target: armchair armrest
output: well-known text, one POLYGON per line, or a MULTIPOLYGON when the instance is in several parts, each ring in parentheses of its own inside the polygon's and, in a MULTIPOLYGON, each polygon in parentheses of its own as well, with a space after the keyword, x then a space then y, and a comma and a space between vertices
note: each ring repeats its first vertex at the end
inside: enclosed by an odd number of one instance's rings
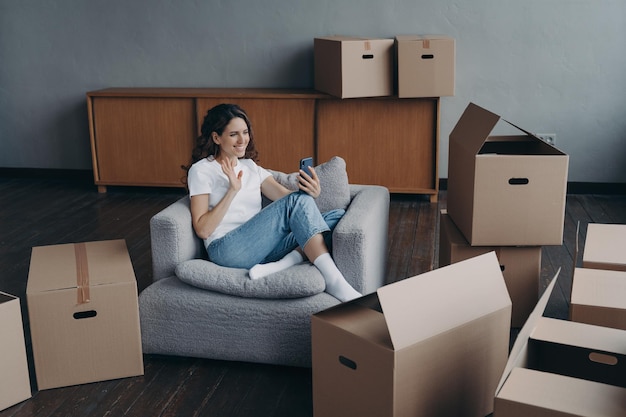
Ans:
POLYGON ((189 205, 189 197, 187 196, 175 202, 152 217, 150 221, 150 229, 152 252, 153 277, 154 281, 174 275, 174 270, 179 263, 191 259, 205 257, 203 243, 195 234, 193 229, 189 205))
POLYGON ((388 189, 383 186, 350 184, 351 196, 351 202, 345 214, 336 227, 333 234, 333 257, 338 267, 348 281, 359 291, 364 294, 371 293, 384 284, 386 271, 389 207, 390 198, 388 189))

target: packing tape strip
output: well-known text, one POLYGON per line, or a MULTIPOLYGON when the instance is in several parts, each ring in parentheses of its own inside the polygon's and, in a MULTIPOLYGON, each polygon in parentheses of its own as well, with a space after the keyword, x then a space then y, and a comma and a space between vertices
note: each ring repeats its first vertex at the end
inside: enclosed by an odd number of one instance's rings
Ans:
POLYGON ((85 243, 76 243, 74 246, 75 250, 75 254, 77 277, 77 301, 78 305, 90 302, 89 280, 89 276, 87 256, 86 247, 85 243))

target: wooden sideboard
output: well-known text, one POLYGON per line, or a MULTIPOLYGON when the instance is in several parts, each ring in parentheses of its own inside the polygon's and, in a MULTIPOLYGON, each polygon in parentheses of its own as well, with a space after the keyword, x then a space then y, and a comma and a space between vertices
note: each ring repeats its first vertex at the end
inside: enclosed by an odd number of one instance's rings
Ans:
POLYGON ((392 193, 428 194, 433 202, 438 198, 438 175, 439 98, 400 99, 395 97, 352 99, 340 99, 312 90, 188 88, 110 88, 86 93, 87 97, 94 180, 100 192, 106 192, 106 186, 119 185, 181 187, 184 173, 180 166, 189 164, 192 149, 207 109, 224 102, 239 104, 249 115, 253 124, 260 162, 263 167, 290 173, 297 170, 299 159, 312 155, 319 164, 337 155, 346 160, 350 183, 386 185, 392 193))

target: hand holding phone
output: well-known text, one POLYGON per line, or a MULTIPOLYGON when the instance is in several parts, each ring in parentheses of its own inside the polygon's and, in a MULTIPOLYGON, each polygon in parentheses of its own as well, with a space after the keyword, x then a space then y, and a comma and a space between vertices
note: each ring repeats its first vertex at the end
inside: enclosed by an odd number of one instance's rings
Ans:
POLYGON ((300 173, 298 174, 299 188, 301 191, 305 192, 314 198, 319 197, 321 191, 320 186, 319 180, 313 168, 314 161, 312 157, 308 157, 300 160, 299 168, 307 175, 300 173))

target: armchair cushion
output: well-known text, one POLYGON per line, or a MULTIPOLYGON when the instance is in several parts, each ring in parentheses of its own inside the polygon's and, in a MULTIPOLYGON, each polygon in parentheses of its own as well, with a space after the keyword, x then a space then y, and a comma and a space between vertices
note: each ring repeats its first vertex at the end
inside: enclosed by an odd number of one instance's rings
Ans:
POLYGON ((278 272, 256 280, 250 279, 247 269, 229 268, 223 267, 203 259, 192 259, 180 263, 175 270, 176 276, 182 281, 193 286, 225 294, 249 298, 262 298, 266 299, 287 298, 297 298, 311 296, 325 291, 325 281, 317 269, 309 263, 303 263, 293 266, 286 270, 278 272))
MULTIPOLYGON (((319 178, 321 186, 321 194, 316 200, 317 206, 322 213, 335 209, 346 209, 350 203, 350 191, 345 159, 336 156, 314 168, 319 178)), ((298 173, 296 172, 289 174, 270 170, 277 182, 291 190, 298 190, 298 173)))

